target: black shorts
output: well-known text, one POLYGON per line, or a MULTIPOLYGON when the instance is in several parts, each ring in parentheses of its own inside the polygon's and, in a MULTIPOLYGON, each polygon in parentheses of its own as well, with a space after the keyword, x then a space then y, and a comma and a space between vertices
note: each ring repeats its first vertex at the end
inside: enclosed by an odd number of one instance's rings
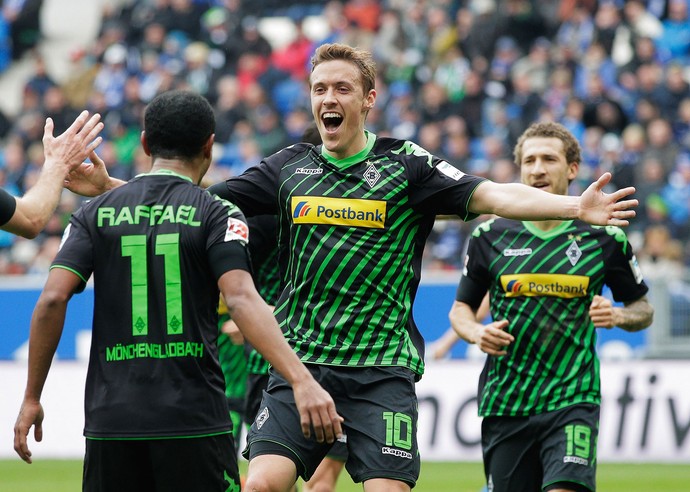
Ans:
POLYGON ((258 413, 263 394, 268 385, 269 375, 267 374, 257 374, 249 373, 247 376, 245 397, 244 404, 244 416, 246 424, 251 424, 258 413))
MULTIPOLYGON (((269 374, 255 374, 249 373, 247 379, 247 390, 245 402, 244 413, 246 419, 246 423, 251 425, 259 410, 263 395, 268 385, 269 374)), ((338 461, 345 462, 348 455, 346 441, 335 441, 327 454, 327 457, 338 461)))
MULTIPOLYGON (((414 486, 419 475, 420 465, 416 432, 418 419, 415 389, 415 376, 412 371, 399 367, 337 367, 306 364, 312 375, 333 397, 338 412, 344 419, 343 425, 346 436, 348 453, 346 468, 356 483, 376 478, 395 479, 414 486)), ((278 373, 271 371, 269 384, 257 416, 250 429, 247 447, 242 454, 249 460, 259 455, 276 454, 290 458, 295 463, 298 475, 308 481, 320 462, 331 450, 332 445, 304 438, 291 387, 278 373)))
POLYGON ((205 492, 210 491, 222 492, 240 489, 240 480, 236 454, 231 433, 212 436, 189 438, 142 440, 106 440, 86 439, 86 449, 83 473, 83 492, 89 492, 159 492, 177 490, 205 492))
POLYGON ((583 492, 595 490, 596 462, 596 449, 600 409, 596 404, 578 404, 554 411, 527 417, 485 417, 482 424, 482 443, 486 480, 494 492, 533 492, 561 488, 558 484, 568 483, 568 488, 583 492))

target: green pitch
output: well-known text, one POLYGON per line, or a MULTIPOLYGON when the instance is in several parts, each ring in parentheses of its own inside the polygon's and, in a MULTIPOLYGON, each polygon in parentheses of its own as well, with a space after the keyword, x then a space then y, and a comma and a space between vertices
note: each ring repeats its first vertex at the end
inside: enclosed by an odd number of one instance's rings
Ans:
MULTIPOLYGON (((654 464, 618 464, 604 463, 599 465, 598 474, 598 491, 603 492, 646 492, 653 491, 676 492, 688 492, 690 488, 690 466, 686 464, 678 465, 654 464)), ((27 465, 18 459, 14 460, 0 460, 0 491, 25 492, 49 491, 54 492, 74 492, 81 489, 81 460, 43 460, 39 458, 31 465, 27 465)), ((481 463, 441 463, 423 462, 421 478, 414 492, 479 492, 483 486, 483 479, 481 463)), ((361 485, 355 485, 345 474, 339 481, 338 492, 358 492, 362 490, 361 485)), ((245 462, 242 469, 246 469, 245 462)))

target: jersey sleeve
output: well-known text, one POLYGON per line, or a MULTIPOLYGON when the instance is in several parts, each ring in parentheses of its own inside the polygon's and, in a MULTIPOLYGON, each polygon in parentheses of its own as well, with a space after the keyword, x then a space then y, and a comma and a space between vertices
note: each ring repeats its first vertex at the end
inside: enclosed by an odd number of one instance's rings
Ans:
POLYGON ((62 268, 71 271, 77 275, 83 282, 79 292, 84 288, 93 271, 94 265, 92 239, 84 218, 84 209, 82 208, 74 213, 64 231, 58 253, 52 263, 51 268, 62 268))
POLYGON ((479 307, 490 286, 490 274, 486 254, 486 242, 482 236, 475 233, 468 242, 467 250, 465 258, 465 263, 456 293, 456 300, 467 304, 476 310, 479 307))
POLYGON ((208 257, 211 268, 217 280, 226 272, 235 269, 242 269, 251 273, 251 269, 247 247, 249 240, 249 228, 243 214, 237 206, 225 200, 216 199, 212 201, 211 206, 207 244, 208 257))
POLYGON ((5 225, 11 219, 14 214, 16 210, 16 200, 13 196, 2 189, 0 189, 0 226, 5 225))
POLYGON ((275 154, 257 165, 249 168, 241 176, 232 177, 224 182, 213 185, 208 189, 211 193, 238 205, 245 215, 249 217, 264 214, 278 215, 278 179, 280 171, 280 164, 275 154))
POLYGON ((410 201, 414 207, 424 212, 439 215, 445 215, 450 214, 457 215, 466 222, 479 216, 469 211, 469 204, 472 196, 478 185, 486 179, 466 174, 446 161, 427 153, 426 155, 414 156, 405 160, 410 178, 410 201))
POLYGON ((648 293, 648 287, 644 281, 642 273, 635 256, 631 245, 622 229, 615 227, 606 227, 608 246, 605 253, 606 257, 605 261, 606 267, 605 282, 610 288, 615 301, 624 303, 636 301, 648 293))

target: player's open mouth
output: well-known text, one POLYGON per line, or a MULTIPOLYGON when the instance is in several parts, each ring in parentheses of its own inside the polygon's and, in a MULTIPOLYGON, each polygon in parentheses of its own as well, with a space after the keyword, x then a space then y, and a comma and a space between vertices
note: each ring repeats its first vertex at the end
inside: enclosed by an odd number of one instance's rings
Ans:
POLYGON ((326 112, 321 117, 324 126, 328 132, 333 132, 337 130, 343 121, 343 117, 339 114, 334 112, 326 112))

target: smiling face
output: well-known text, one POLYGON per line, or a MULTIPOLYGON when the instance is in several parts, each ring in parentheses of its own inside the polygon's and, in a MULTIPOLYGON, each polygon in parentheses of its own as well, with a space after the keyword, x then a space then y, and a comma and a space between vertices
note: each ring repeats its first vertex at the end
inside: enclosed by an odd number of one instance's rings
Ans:
POLYGON ((531 137, 523 140, 520 167, 521 181, 525 184, 554 194, 567 195, 569 183, 576 177, 579 169, 579 162, 568 163, 565 154, 563 141, 555 137, 531 137))
POLYGON ((355 64, 348 61, 338 59, 323 62, 314 67, 310 77, 311 91, 311 103, 313 115, 325 148, 332 156, 338 159, 343 159, 351 156, 362 150, 366 144, 366 138, 364 132, 364 125, 367 113, 374 105, 376 93, 373 89, 365 94, 361 74, 355 64))

